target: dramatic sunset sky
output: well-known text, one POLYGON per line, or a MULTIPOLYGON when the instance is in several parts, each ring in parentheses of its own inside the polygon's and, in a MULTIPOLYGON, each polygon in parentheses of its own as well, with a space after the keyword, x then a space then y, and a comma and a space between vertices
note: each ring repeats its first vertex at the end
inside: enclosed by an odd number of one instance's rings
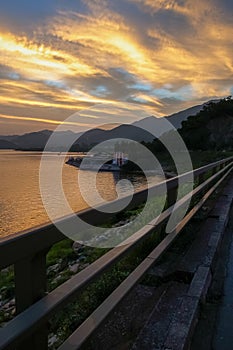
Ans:
POLYGON ((12 134, 45 129, 52 129, 69 116, 92 106, 92 114, 82 112, 77 121, 82 131, 87 126, 102 123, 101 104, 115 106, 134 103, 147 114, 159 116, 167 115, 205 101, 233 94, 233 0, 38 0, 8 0, 0 3, 0 134, 12 134))

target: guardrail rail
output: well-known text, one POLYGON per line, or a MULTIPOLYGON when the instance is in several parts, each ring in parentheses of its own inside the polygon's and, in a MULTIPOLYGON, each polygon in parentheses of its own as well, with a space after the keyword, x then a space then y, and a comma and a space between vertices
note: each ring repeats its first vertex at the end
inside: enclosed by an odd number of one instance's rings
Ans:
MULTIPOLYGON (((70 350, 78 349, 101 324, 110 313, 127 294, 142 278, 148 270, 161 256, 168 248, 184 227, 201 207, 209 197, 230 174, 233 168, 233 156, 204 166, 193 171, 193 175, 197 185, 193 191, 176 202, 176 197, 179 180, 184 181, 189 178, 190 173, 186 173, 172 179, 166 180, 168 208, 163 211, 160 215, 134 234, 135 239, 126 240, 124 245, 118 246, 112 249, 70 279, 47 294, 46 285, 46 255, 54 244, 67 238, 59 231, 54 224, 50 224, 4 238, 0 240, 0 270, 14 264, 15 280, 16 316, 0 329, 0 349, 25 349, 43 350, 48 349, 48 331, 47 322, 54 314, 73 301, 83 289, 87 287, 107 270, 132 251, 137 245, 150 236, 152 232, 166 222, 175 208, 178 209, 193 197, 202 195, 196 204, 188 211, 186 215, 173 231, 166 236, 136 268, 104 301, 73 333, 59 348, 59 350, 70 350)), ((110 215, 93 209, 88 209, 76 214, 91 224, 103 224, 110 215)), ((147 190, 136 192, 128 208, 135 207, 142 203, 146 200, 147 190)), ((160 183, 152 187, 155 196, 160 194, 165 185, 160 183)), ((73 220, 66 217, 61 220, 73 220)))

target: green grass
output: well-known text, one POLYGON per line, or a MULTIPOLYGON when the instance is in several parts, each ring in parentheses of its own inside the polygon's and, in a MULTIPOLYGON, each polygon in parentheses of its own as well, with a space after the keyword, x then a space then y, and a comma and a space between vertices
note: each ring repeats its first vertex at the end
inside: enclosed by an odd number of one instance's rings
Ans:
POLYGON ((76 256, 72 248, 73 241, 68 239, 66 239, 54 245, 50 250, 47 255, 47 267, 56 264, 59 260, 60 259, 71 259, 76 257, 76 256))

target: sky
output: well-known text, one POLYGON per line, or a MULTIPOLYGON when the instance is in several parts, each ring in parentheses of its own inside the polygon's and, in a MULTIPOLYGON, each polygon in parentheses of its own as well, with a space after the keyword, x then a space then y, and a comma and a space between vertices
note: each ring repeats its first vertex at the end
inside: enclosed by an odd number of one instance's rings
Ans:
MULTIPOLYGON (((233 0, 48 0, 33 1, 29 0, 9 0, 0 3, 0 134, 18 134, 45 129, 53 129, 76 112, 76 126, 81 131, 92 126, 108 123, 128 123, 133 121, 134 110, 136 119, 152 115, 161 117, 204 102, 233 94, 233 0)), ((72 129, 72 125, 67 124, 67 129, 72 129)))

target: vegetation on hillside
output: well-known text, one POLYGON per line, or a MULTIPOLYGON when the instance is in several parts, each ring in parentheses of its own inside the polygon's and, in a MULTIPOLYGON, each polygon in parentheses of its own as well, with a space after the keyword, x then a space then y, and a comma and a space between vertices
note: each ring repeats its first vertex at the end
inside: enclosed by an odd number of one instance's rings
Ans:
MULTIPOLYGON (((191 116, 186 120, 182 122, 182 127, 178 131, 182 138, 190 154, 194 168, 199 167, 203 165, 232 155, 233 149, 233 100, 230 96, 217 102, 216 101, 210 102, 204 106, 202 110, 194 116, 191 116)), ((147 143, 143 142, 142 144, 148 148, 158 159, 164 168, 175 173, 175 166, 170 154, 164 145, 169 144, 173 144, 173 152, 180 152, 183 150, 176 148, 176 144, 173 140, 175 131, 171 131, 162 135, 159 139, 155 139, 151 142, 147 143)))
POLYGON ((208 103, 198 114, 194 116, 190 116, 187 120, 182 122, 182 128, 178 130, 189 150, 233 150, 233 100, 230 95, 229 97, 221 100, 217 103, 213 102, 208 103))
MULTIPOLYGON (((204 106, 202 110, 194 116, 191 116, 186 120, 182 122, 182 127, 178 130, 189 151, 203 151, 209 150, 214 151, 233 150, 233 100, 230 96, 217 102, 210 102, 204 106)), ((156 139, 150 143, 144 143, 152 152, 156 154, 159 152, 165 152, 166 150, 163 144, 171 143, 174 131, 171 131, 162 135, 160 139, 156 139)))

